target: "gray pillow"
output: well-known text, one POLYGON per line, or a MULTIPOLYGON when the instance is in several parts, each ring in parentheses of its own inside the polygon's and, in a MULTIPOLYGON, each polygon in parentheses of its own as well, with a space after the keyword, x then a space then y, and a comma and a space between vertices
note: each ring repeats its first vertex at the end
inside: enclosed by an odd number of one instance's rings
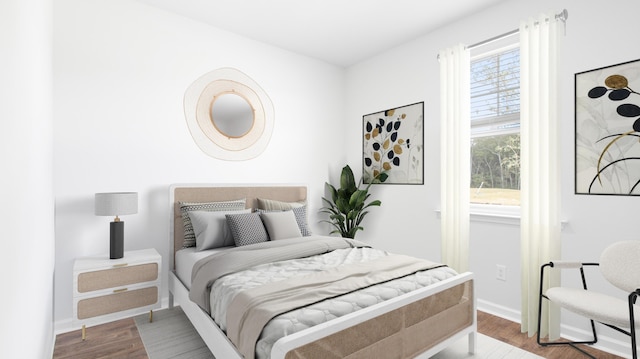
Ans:
POLYGON ((291 211, 276 211, 272 212, 265 212, 260 214, 260 216, 268 233, 270 240, 274 241, 274 240, 298 237, 302 237, 300 230, 296 221, 295 214, 291 211))
POLYGON ((268 235, 258 212, 253 213, 235 214, 226 214, 226 220, 233 237, 236 246, 241 246, 269 241, 268 235))
MULTIPOLYGON (((307 219, 306 204, 299 207, 294 207, 288 211, 292 211, 295 216, 295 218, 302 236, 310 236, 312 233, 309 227, 307 219)), ((267 210, 258 208, 256 211, 260 213, 280 212, 283 210, 267 210)))
POLYGON ((180 211, 183 219, 184 237, 183 248, 194 247, 196 246, 196 240, 191 221, 188 213, 191 211, 228 211, 241 210, 245 209, 246 203, 246 199, 238 199, 238 200, 214 202, 204 202, 194 203, 180 202, 180 211))
POLYGON ((189 214, 196 240, 196 250, 198 251, 234 245, 234 240, 226 222, 226 214, 250 213, 252 209, 247 209, 240 211, 190 211, 189 214))

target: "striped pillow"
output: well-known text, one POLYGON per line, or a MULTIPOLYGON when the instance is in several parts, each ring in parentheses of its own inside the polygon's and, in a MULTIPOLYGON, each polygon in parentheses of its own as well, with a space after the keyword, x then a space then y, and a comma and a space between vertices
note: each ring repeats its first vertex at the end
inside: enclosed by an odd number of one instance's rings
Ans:
POLYGON ((182 215, 184 231, 184 239, 183 248, 194 247, 196 246, 196 240, 195 235, 189 214, 192 211, 231 211, 244 210, 246 205, 246 198, 236 200, 216 202, 207 202, 197 203, 179 202, 181 215, 182 215))
POLYGON ((258 208, 269 211, 282 210, 280 211, 288 210, 306 205, 306 201, 292 202, 286 202, 275 200, 261 198, 257 198, 258 208))

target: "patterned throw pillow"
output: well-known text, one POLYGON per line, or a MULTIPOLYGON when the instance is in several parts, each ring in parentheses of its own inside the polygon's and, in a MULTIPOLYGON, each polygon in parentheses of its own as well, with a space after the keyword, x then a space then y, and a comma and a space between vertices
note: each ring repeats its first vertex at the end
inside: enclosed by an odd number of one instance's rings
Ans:
POLYGON ((183 248, 194 247, 196 246, 196 240, 195 235, 189 214, 190 211, 229 211, 244 210, 246 205, 246 199, 240 199, 231 201, 211 202, 195 203, 179 202, 183 222, 184 232, 184 239, 183 248))
POLYGON ((311 236, 312 234, 308 224, 307 217, 306 205, 302 205, 304 206, 293 208, 292 210, 294 214, 302 236, 311 236))
POLYGON ((268 241, 269 239, 267 232, 258 212, 252 212, 254 213, 234 214, 226 214, 227 223, 235 241, 235 246, 240 246, 264 242, 268 241))

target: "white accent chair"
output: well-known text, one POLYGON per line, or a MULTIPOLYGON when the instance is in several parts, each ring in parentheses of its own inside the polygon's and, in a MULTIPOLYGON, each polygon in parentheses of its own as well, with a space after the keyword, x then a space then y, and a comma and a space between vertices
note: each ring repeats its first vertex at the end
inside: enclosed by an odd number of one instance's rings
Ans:
POLYGON ((542 346, 561 345, 569 345, 582 352, 591 358, 595 358, 577 346, 577 344, 593 344, 597 342, 597 338, 594 320, 631 337, 631 347, 633 359, 637 359, 637 351, 635 329, 636 325, 640 325, 640 306, 635 304, 637 298, 640 294, 640 241, 633 240, 617 242, 607 247, 601 255, 599 263, 591 263, 560 261, 553 261, 541 266, 541 281, 539 302, 537 343, 542 346), (583 341, 572 341, 542 342, 540 338, 540 326, 542 302, 543 298, 579 315, 589 318, 594 339, 583 341), (544 277, 545 269, 569 269, 567 268, 579 269, 582 281, 583 288, 553 287, 542 293, 542 285, 544 277), (598 266, 603 277, 612 284, 629 294, 625 297, 616 297, 588 290, 584 270, 588 266, 598 266))

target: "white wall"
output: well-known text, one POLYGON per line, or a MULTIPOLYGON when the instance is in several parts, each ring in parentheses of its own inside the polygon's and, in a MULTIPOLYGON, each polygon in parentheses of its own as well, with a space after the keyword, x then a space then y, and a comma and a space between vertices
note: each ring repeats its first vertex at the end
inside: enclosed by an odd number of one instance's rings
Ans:
MULTIPOLYGON (((413 254, 428 258, 440 258, 440 223, 435 211, 440 205, 439 123, 440 109, 438 51, 458 43, 473 44, 518 28, 520 20, 546 11, 567 9, 569 13, 564 46, 565 57, 561 72, 562 139, 560 156, 562 164, 562 215, 568 222, 563 231, 562 250, 564 258, 596 261, 603 248, 614 241, 638 237, 634 226, 639 198, 633 197, 574 195, 574 73, 640 58, 637 44, 637 15, 640 11, 640 1, 626 0, 610 3, 577 0, 553 1, 511 0, 452 24, 349 68, 347 72, 347 98, 348 138, 360 138, 362 131, 362 115, 419 101, 425 101, 425 186, 380 185, 374 189, 383 203, 384 216, 371 213, 364 224, 371 241, 395 251, 413 254)), ((515 225, 472 222, 471 228, 471 249, 470 268, 476 273, 478 296, 485 308, 518 320, 520 309, 519 227, 515 225), (496 281, 496 264, 507 265, 507 282, 496 281)), ((347 143, 346 151, 353 168, 361 168, 361 141, 347 143)), ((567 316, 568 324, 584 327, 584 323, 567 316)), ((628 339, 621 337, 624 346, 628 339)))
MULTIPOLYGON (((343 69, 250 40, 134 1, 122 0, 56 0, 54 8, 54 184, 56 210, 56 241, 55 312, 56 330, 68 330, 72 313, 72 268, 74 258, 108 252, 109 218, 93 216, 93 197, 95 192, 135 191, 139 193, 139 214, 125 216, 125 250, 155 247, 168 264, 169 185, 173 183, 296 183, 309 185, 310 224, 319 233, 318 214, 326 180, 334 180, 346 158, 343 152, 344 83, 343 69), (229 162, 215 159, 204 154, 191 139, 183 112, 183 94, 190 84, 200 76, 214 69, 227 66, 239 69, 258 83, 271 98, 275 109, 275 125, 270 144, 262 155, 249 161, 229 162)), ((163 267, 163 276, 166 296, 167 265, 163 267)))
POLYGON ((51 357, 53 346, 53 292, 54 252, 52 173, 51 70, 51 2, 47 0, 9 0, 0 2, 0 96, 0 165, 2 172, 0 179, 0 197, 4 200, 0 212, 0 224, 2 228, 2 249, 0 253, 0 282, 3 288, 0 303, 3 313, 0 322, 0 358, 42 358, 51 357))

